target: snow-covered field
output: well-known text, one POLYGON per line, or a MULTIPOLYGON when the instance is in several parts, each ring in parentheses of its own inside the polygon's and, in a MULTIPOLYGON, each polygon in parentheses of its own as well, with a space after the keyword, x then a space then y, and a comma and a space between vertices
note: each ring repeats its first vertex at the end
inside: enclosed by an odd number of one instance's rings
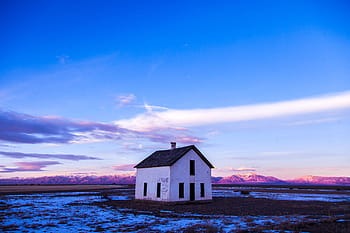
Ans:
MULTIPOLYGON (((244 197, 263 198, 277 200, 305 201, 318 201, 333 202, 337 202, 350 201, 350 192, 340 194, 334 193, 307 193, 299 192, 301 193, 293 192, 288 193, 288 189, 282 190, 287 192, 275 192, 282 189, 271 189, 267 192, 265 187, 263 191, 250 191, 250 190, 254 190, 254 187, 250 187, 241 189, 234 187, 229 186, 227 187, 217 187, 213 189, 213 197, 244 197), (249 195, 242 195, 241 191, 245 191, 249 189, 249 195)), ((327 190, 312 190, 315 191, 329 191, 327 190)), ((301 190, 304 191, 311 191, 309 190, 301 190)))
MULTIPOLYGON (((200 230, 201 228, 212 229, 212 231, 233 232, 244 230, 264 229, 264 226, 276 226, 289 223, 307 222, 318 221, 323 218, 327 218, 327 216, 317 216, 317 220, 309 216, 296 215, 278 216, 235 216, 213 215, 203 215, 191 213, 181 214, 172 213, 167 216, 167 213, 172 211, 163 211, 165 216, 159 215, 155 215, 147 211, 139 212, 128 209, 114 208, 107 206, 100 206, 92 203, 106 201, 105 196, 99 192, 59 192, 55 193, 26 194, 16 195, 8 195, 0 196, 0 231, 7 232, 151 232, 178 232, 189 231, 192 229, 200 230)), ((338 201, 342 198, 342 200, 350 201, 349 196, 336 196, 328 197, 307 195, 307 196, 289 195, 285 193, 267 193, 251 192, 249 195, 256 197, 293 200, 307 200, 338 201)), ((240 193, 228 188, 224 189, 214 189, 214 196, 221 197, 240 195, 240 193)), ((130 193, 126 192, 125 195, 107 195, 110 200, 124 200, 131 199, 130 193)), ((262 230, 262 232, 280 232, 277 230, 262 230)))

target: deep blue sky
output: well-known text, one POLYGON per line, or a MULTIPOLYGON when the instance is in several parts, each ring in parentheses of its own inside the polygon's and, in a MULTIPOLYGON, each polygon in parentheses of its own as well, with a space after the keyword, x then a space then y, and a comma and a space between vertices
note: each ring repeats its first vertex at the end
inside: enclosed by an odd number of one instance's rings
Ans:
POLYGON ((238 171, 250 171, 287 178, 310 174, 318 175, 349 176, 349 147, 347 140, 350 131, 349 114, 350 66, 350 4, 346 1, 226 1, 169 1, 1 1, 0 6, 0 125, 0 153, 4 176, 33 176, 55 174, 71 174, 77 172, 77 165, 56 156, 42 156, 53 154, 85 155, 87 160, 80 162, 84 172, 107 173, 122 172, 112 166, 125 166, 136 163, 154 150, 168 147, 168 140, 177 140, 180 146, 195 143, 217 167, 215 173, 227 175, 238 171), (246 109, 221 109, 227 107, 258 107, 263 103, 273 104, 264 108, 268 114, 278 108, 279 116, 265 117, 259 107, 249 111, 254 117, 224 120, 220 115, 247 113, 246 109), (303 103, 294 109, 284 101, 312 98, 325 109, 308 111, 312 106, 303 103), (211 116, 206 110, 201 118, 189 110, 208 109, 218 112, 209 124, 206 118, 211 116), (280 114, 284 110, 275 106, 276 102, 293 109, 292 113, 280 114), (324 96, 340 96, 327 106, 324 96), (9 156, 8 152, 27 154, 21 157, 9 156), (89 161, 88 157, 97 157, 101 159, 89 161))

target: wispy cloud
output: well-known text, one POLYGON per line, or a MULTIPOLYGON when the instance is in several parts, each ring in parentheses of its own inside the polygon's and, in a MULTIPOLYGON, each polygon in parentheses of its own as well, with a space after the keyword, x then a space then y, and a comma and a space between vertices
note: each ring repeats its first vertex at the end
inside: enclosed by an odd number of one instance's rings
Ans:
POLYGON ((136 165, 134 164, 125 164, 121 165, 117 165, 113 166, 113 169, 117 171, 133 171, 135 170, 134 166, 136 165))
POLYGON ((129 130, 120 128, 116 125, 84 121, 74 121, 58 117, 46 116, 39 117, 11 111, 4 111, 0 109, 0 140, 11 142, 35 144, 38 143, 71 143, 86 139, 89 137, 84 134, 88 134, 100 139, 119 139, 123 134, 133 133, 129 130))
POLYGON ((139 106, 142 107, 149 113, 153 112, 155 110, 169 110, 169 108, 161 106, 151 105, 149 105, 149 104, 145 102, 144 105, 139 106))
POLYGON ((0 155, 1 155, 12 158, 38 158, 42 159, 53 158, 60 159, 77 161, 82 160, 101 160, 99 159, 100 158, 83 155, 63 154, 44 154, 32 153, 12 152, 0 151, 0 155))
POLYGON ((214 176, 229 176, 233 174, 248 174, 257 172, 257 169, 253 167, 241 167, 237 168, 229 167, 222 167, 220 168, 215 168, 213 171, 214 176))
POLYGON ((44 171, 42 169, 50 165, 55 165, 60 164, 60 162, 54 161, 39 161, 37 162, 18 162, 14 164, 18 167, 10 167, 0 166, 0 173, 23 172, 34 171, 44 171))
POLYGON ((242 167, 236 168, 228 167, 224 167, 222 168, 217 168, 216 170, 220 172, 255 172, 256 170, 256 168, 248 167, 242 167))
POLYGON ((120 95, 116 97, 116 101, 119 107, 122 107, 128 105, 132 103, 136 100, 136 96, 133 94, 126 94, 124 95, 120 95))
POLYGON ((300 126, 307 125, 318 124, 330 122, 333 122, 341 120, 341 118, 339 117, 329 117, 327 118, 323 118, 315 119, 300 121, 296 121, 288 124, 288 125, 293 126, 300 126))
POLYGON ((344 92, 340 93, 336 93, 320 96, 286 101, 248 105, 218 108, 204 109, 180 110, 170 109, 156 112, 154 111, 148 111, 133 118, 129 119, 118 120, 115 123, 121 127, 133 130, 146 132, 157 129, 186 127, 206 125, 218 123, 238 122, 243 121, 265 119, 315 113, 331 111, 350 108, 350 92, 344 92))
POLYGON ((167 143, 173 141, 186 144, 193 144, 200 143, 205 139, 203 138, 194 136, 186 134, 181 132, 177 132, 173 130, 168 130, 167 132, 165 129, 163 133, 158 133, 153 131, 151 132, 146 132, 142 133, 142 137, 147 138, 152 141, 155 142, 160 142, 164 143, 165 142, 167 143))
POLYGON ((293 156, 303 154, 306 152, 298 151, 264 151, 259 153, 264 156, 293 156))
POLYGON ((188 134, 188 133, 182 130, 163 130, 160 132, 156 130, 151 132, 139 132, 122 128, 113 123, 105 123, 71 120, 54 116, 36 116, 10 111, 4 111, 0 109, 0 141, 5 141, 13 143, 25 143, 29 144, 50 143, 58 144, 63 143, 89 143, 112 140, 122 140, 126 138, 131 139, 147 139, 154 142, 168 143, 169 141, 176 140, 181 143, 198 143, 202 141, 202 139, 188 134))
POLYGON ((239 168, 232 168, 231 171, 236 172, 255 172, 256 170, 256 168, 241 167, 239 168))

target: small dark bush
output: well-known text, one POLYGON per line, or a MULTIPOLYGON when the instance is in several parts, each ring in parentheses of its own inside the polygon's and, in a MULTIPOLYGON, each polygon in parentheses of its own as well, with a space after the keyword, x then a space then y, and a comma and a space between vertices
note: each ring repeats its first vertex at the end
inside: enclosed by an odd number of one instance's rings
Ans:
POLYGON ((246 190, 242 190, 241 193, 243 195, 249 195, 250 193, 250 191, 246 190))

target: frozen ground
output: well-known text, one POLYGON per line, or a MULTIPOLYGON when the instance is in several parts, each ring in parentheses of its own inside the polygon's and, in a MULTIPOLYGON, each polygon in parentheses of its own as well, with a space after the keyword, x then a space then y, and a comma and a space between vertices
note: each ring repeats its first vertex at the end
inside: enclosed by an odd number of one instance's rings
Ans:
MULTIPOLYGON (((101 192, 66 192, 12 195, 8 195, 0 196, 0 231, 7 232, 151 232, 193 232, 193 230, 201 233, 201 229, 209 229, 213 232, 217 231, 222 232, 236 232, 242 230, 247 230, 263 232, 280 232, 278 226, 309 222, 316 222, 330 217, 327 216, 314 216, 296 215, 274 216, 238 216, 216 215, 205 215, 190 213, 180 214, 170 211, 160 211, 161 215, 146 211, 138 211, 131 209, 116 208, 106 205, 95 205, 96 202, 103 203, 107 200, 127 200, 132 198, 132 190, 124 189, 114 194, 101 192)), ((218 196, 241 195, 240 192, 235 192, 231 189, 222 189, 218 190, 214 190, 214 196, 218 196)), ((290 195, 275 195, 264 194, 267 198, 290 198, 290 195)), ((261 197, 259 193, 251 192, 250 196, 261 197)), ((331 199, 324 198, 325 201, 334 200, 333 196, 331 199)), ((349 201, 348 196, 345 200, 349 201)))
MULTIPOLYGON (((350 192, 343 192, 342 194, 332 193, 306 193, 288 192, 288 189, 264 188, 263 191, 251 191, 256 189, 252 187, 241 189, 236 188, 238 187, 234 187, 228 186, 230 187, 217 187, 213 189, 213 197, 245 197, 262 198, 278 200, 304 201, 318 201, 333 202, 337 202, 350 201, 350 192), (245 195, 240 192, 249 191, 249 193, 245 195), (281 190, 286 192, 276 192, 281 190), (265 190, 269 190, 268 192, 265 190)), ((318 191, 322 192, 323 190, 312 190, 314 191, 318 191)))

